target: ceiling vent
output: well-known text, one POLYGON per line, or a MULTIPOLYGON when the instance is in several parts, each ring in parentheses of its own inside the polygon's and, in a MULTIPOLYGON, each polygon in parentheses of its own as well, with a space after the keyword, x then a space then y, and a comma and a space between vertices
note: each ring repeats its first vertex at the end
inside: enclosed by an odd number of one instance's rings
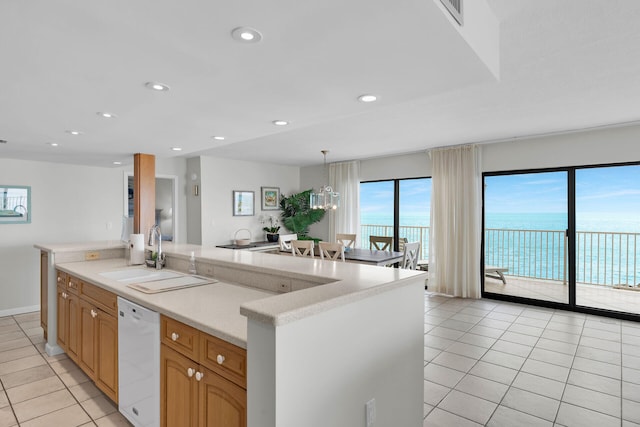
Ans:
POLYGON ((440 0, 441 2, 450 13, 452 16, 459 24, 461 27, 463 24, 463 0, 440 0))

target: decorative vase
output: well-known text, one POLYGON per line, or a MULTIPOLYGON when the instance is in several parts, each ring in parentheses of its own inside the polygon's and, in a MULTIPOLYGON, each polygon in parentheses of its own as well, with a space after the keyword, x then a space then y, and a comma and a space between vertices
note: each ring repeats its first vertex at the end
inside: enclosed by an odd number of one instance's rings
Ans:
POLYGON ((277 233, 266 233, 267 241, 270 242, 277 242, 279 238, 279 234, 277 233))

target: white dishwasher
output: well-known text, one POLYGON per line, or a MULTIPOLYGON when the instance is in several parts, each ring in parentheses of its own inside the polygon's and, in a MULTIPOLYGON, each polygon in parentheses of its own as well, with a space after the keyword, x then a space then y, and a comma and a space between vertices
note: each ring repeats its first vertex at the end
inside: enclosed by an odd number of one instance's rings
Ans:
POLYGON ((159 314, 146 308, 118 296, 117 300, 118 306, 118 385, 119 410, 135 427, 155 427, 160 425, 160 321, 159 314))

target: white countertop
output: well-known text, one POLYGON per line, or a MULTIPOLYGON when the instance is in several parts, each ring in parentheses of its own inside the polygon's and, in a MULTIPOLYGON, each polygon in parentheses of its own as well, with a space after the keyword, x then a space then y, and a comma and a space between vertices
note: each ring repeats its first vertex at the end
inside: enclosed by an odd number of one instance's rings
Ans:
POLYGON ((81 279, 110 291, 122 297, 187 324, 246 349, 247 331, 247 318, 240 314, 239 308, 242 303, 272 296, 274 293, 239 285, 219 282, 212 284, 176 290, 154 294, 146 294, 130 288, 126 284, 109 279, 98 273, 133 268, 147 268, 140 266, 129 266, 124 259, 110 259, 104 260, 67 263, 59 264, 55 267, 81 279))
POLYGON ((38 244, 34 245, 35 248, 48 252, 53 253, 87 251, 124 248, 128 245, 120 240, 109 240, 107 241, 72 242, 66 243, 38 244))
MULTIPOLYGON (((133 290, 120 283, 105 278, 97 273, 128 267, 124 259, 64 263, 56 266, 64 270, 140 304, 156 310, 242 347, 246 347, 246 316, 256 320, 276 326, 283 325, 345 304, 354 303, 361 299, 424 279, 425 273, 416 271, 306 258, 285 256, 274 254, 163 242, 163 250, 168 256, 187 259, 193 250, 197 260, 235 267, 250 271, 275 274, 280 276, 306 280, 322 278, 323 282, 329 283, 311 288, 282 294, 277 294, 236 284, 220 283, 150 295, 133 290)), ((53 251, 76 251, 101 249, 96 241, 78 244, 46 245, 36 245, 39 249, 53 251)))

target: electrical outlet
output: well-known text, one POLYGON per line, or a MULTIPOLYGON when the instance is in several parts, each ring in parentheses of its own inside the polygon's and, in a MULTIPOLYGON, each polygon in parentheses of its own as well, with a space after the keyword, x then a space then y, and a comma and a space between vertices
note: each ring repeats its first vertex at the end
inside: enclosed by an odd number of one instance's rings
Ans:
POLYGON ((92 251, 94 252, 85 252, 85 259, 86 261, 93 260, 98 260, 100 257, 100 253, 96 251, 92 251))
POLYGON ((289 283, 282 282, 278 284, 278 291, 281 292, 290 292, 291 290, 291 284, 289 283))
POLYGON ((366 422, 366 427, 370 427, 374 426, 376 419, 376 405, 375 398, 373 398, 367 402, 365 406, 366 422))

